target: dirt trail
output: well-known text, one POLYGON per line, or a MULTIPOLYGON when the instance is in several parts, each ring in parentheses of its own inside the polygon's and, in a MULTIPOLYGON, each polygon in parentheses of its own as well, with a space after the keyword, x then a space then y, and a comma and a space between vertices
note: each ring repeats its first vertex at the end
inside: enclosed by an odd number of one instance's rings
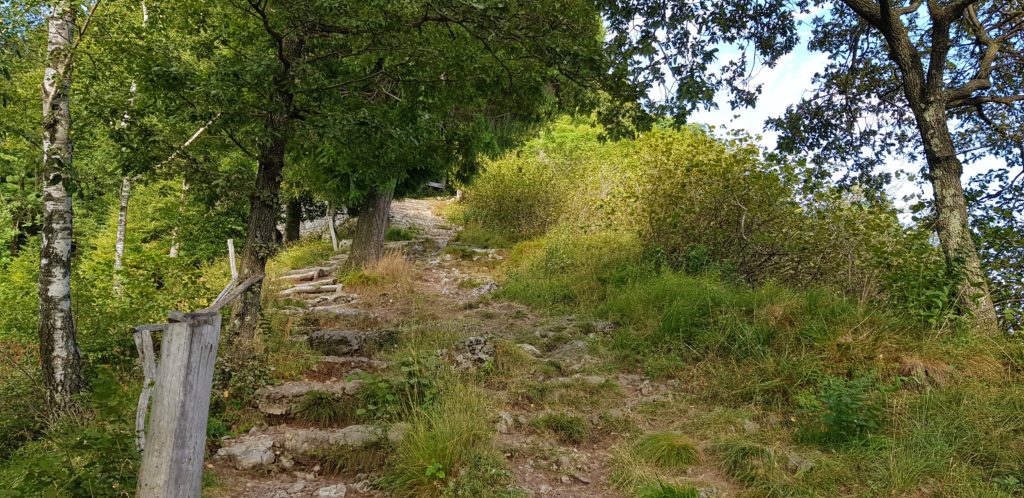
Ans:
MULTIPOLYGON (((389 249, 401 249, 412 266, 412 284, 402 289, 339 285, 334 270, 345 261, 345 254, 277 276, 268 286, 278 291, 277 309, 269 312, 286 315, 292 340, 306 341, 318 356, 314 366, 303 372, 300 379, 262 388, 257 394, 263 422, 244 435, 224 440, 210 466, 219 483, 212 496, 270 498, 387 496, 373 489, 374 471, 349 475, 331 475, 317 464, 317 452, 346 445, 357 447, 402 436, 402 424, 386 427, 354 424, 342 427, 318 427, 295 422, 291 416, 307 393, 318 390, 345 399, 361 387, 350 375, 356 372, 385 370, 389 365, 374 355, 394 342, 403 331, 426 323, 458 331, 454 359, 469 370, 495 364, 495 343, 514 345, 527 359, 516 376, 493 376, 481 382, 494 398, 495 445, 507 460, 515 485, 527 496, 600 498, 625 496, 610 484, 612 448, 627 433, 643 424, 631 416, 627 407, 672 396, 667 386, 655 385, 638 375, 594 373, 596 360, 588 354, 587 340, 614 325, 577 319, 571 316, 543 317, 520 305, 489 299, 503 252, 469 247, 462 251, 443 251, 457 232, 434 213, 439 200, 402 200, 393 205, 393 226, 412 228, 421 235, 412 241, 388 242, 389 249), (557 434, 537 428, 536 420, 554 412, 573 412, 593 427, 586 440, 567 444, 557 434)), ((706 496, 731 496, 726 483, 718 484, 712 470, 694 469, 713 485, 706 496)))

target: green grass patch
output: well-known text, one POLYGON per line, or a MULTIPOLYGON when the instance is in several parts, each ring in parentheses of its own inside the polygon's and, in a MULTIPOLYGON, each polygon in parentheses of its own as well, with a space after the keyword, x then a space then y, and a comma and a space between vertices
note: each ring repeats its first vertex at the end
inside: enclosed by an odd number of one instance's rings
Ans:
POLYGON ((500 467, 500 460, 492 444, 493 427, 490 423, 490 411, 482 392, 463 386, 455 386, 441 394, 439 400, 422 411, 414 413, 408 421, 410 426, 402 440, 396 445, 380 483, 384 489, 398 496, 421 497, 439 496, 447 489, 457 489, 468 486, 476 490, 479 496, 498 496, 507 491, 508 477, 500 467))
POLYGON ((512 245, 506 233, 501 231, 488 228, 478 222, 473 221, 469 221, 453 240, 456 243, 479 248, 508 248, 512 245))
POLYGON ((385 441, 378 441, 365 445, 356 447, 344 445, 321 452, 315 458, 326 472, 336 474, 350 474, 376 471, 384 466, 392 450, 391 444, 385 441))
POLYGON ((673 470, 683 470, 700 462, 700 452, 690 438, 678 433, 664 432, 648 434, 642 437, 634 443, 633 448, 636 455, 646 461, 661 468, 673 470))
POLYGON ((684 486, 662 482, 647 484, 640 488, 637 494, 638 498, 700 498, 700 491, 690 486, 684 486))
POLYGON ((566 444, 576 445, 586 441, 592 436, 592 428, 589 422, 582 417, 561 412, 556 412, 543 415, 531 421, 530 425, 539 430, 552 434, 560 441, 566 444))
POLYGON ((388 228, 385 234, 385 241, 407 241, 412 240, 421 235, 422 231, 420 228, 414 226, 408 227, 399 227, 393 226, 388 228))

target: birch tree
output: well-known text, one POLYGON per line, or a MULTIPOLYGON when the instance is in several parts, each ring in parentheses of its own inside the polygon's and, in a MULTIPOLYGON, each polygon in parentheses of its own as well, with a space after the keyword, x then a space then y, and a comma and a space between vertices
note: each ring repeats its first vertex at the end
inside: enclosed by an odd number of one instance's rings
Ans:
POLYGON ((56 2, 47 18, 47 59, 42 88, 43 112, 43 204, 39 285, 39 338, 43 380, 51 401, 57 405, 66 405, 84 386, 81 359, 77 341, 71 294, 71 271, 73 224, 72 200, 69 191, 72 178, 72 160, 70 96, 76 21, 76 5, 69 0, 56 2))

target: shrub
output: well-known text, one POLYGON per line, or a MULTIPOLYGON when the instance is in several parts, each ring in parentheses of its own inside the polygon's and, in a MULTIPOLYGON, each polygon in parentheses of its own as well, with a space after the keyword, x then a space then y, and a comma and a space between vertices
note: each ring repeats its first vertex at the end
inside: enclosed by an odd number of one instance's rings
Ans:
POLYGON ((860 439, 881 428, 885 417, 881 389, 873 375, 862 375, 851 379, 831 377, 824 379, 815 390, 802 393, 797 399, 804 422, 801 431, 803 438, 820 442, 824 444, 841 444, 860 439))
MULTIPOLYGON (((648 132, 634 142, 600 143, 597 130, 563 120, 548 134, 533 141, 514 154, 489 162, 475 182, 468 186, 462 217, 469 235, 494 232, 508 234, 513 241, 543 235, 546 250, 551 251, 551 232, 561 232, 580 239, 596 233, 615 233, 636 238, 637 260, 653 261, 692 274, 710 273, 749 283, 777 282, 799 288, 824 287, 867 301, 882 301, 933 327, 951 326, 952 298, 941 252, 928 242, 928 230, 904 229, 888 199, 855 190, 842 191, 813 182, 803 182, 798 167, 768 162, 751 138, 735 135, 722 138, 698 126, 648 132)), ((550 299, 573 300, 574 290, 554 281, 548 289, 536 289, 550 299)), ((570 247, 576 240, 557 241, 570 247)))

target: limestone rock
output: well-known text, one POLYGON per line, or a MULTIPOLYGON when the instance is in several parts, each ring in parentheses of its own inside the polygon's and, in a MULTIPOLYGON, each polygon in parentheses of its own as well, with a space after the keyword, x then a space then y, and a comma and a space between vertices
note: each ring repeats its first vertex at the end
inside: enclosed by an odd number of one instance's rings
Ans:
POLYGON ((392 344, 397 341, 397 331, 385 331, 363 332, 354 331, 322 330, 308 335, 307 342, 310 348, 325 355, 340 357, 358 355, 366 353, 370 350, 392 344))
POLYGON ((269 415, 288 415, 302 400, 306 394, 314 391, 327 393, 339 397, 355 395, 363 385, 362 381, 356 380, 348 382, 289 382, 274 386, 267 386, 259 389, 256 393, 259 411, 269 415))
POLYGON ((469 370, 481 367, 494 360, 495 352, 495 347, 488 338, 476 336, 467 338, 455 346, 447 355, 459 370, 469 370))
POLYGON ((346 484, 337 484, 330 486, 320 488, 315 492, 313 496, 319 498, 341 498, 345 496, 347 492, 346 484))
POLYGON ((517 344, 517 347, 531 356, 535 358, 538 358, 542 356, 542 352, 539 349, 532 345, 523 343, 524 344, 517 344))
POLYGON ((226 460, 239 470, 247 470, 275 463, 276 456, 273 450, 274 438, 268 435, 246 435, 234 440, 226 441, 224 446, 218 450, 217 457, 226 460))
POLYGON ((502 411, 498 413, 499 419, 496 425, 496 431, 501 434, 507 434, 511 433, 515 426, 515 420, 509 412, 505 411, 502 411))

